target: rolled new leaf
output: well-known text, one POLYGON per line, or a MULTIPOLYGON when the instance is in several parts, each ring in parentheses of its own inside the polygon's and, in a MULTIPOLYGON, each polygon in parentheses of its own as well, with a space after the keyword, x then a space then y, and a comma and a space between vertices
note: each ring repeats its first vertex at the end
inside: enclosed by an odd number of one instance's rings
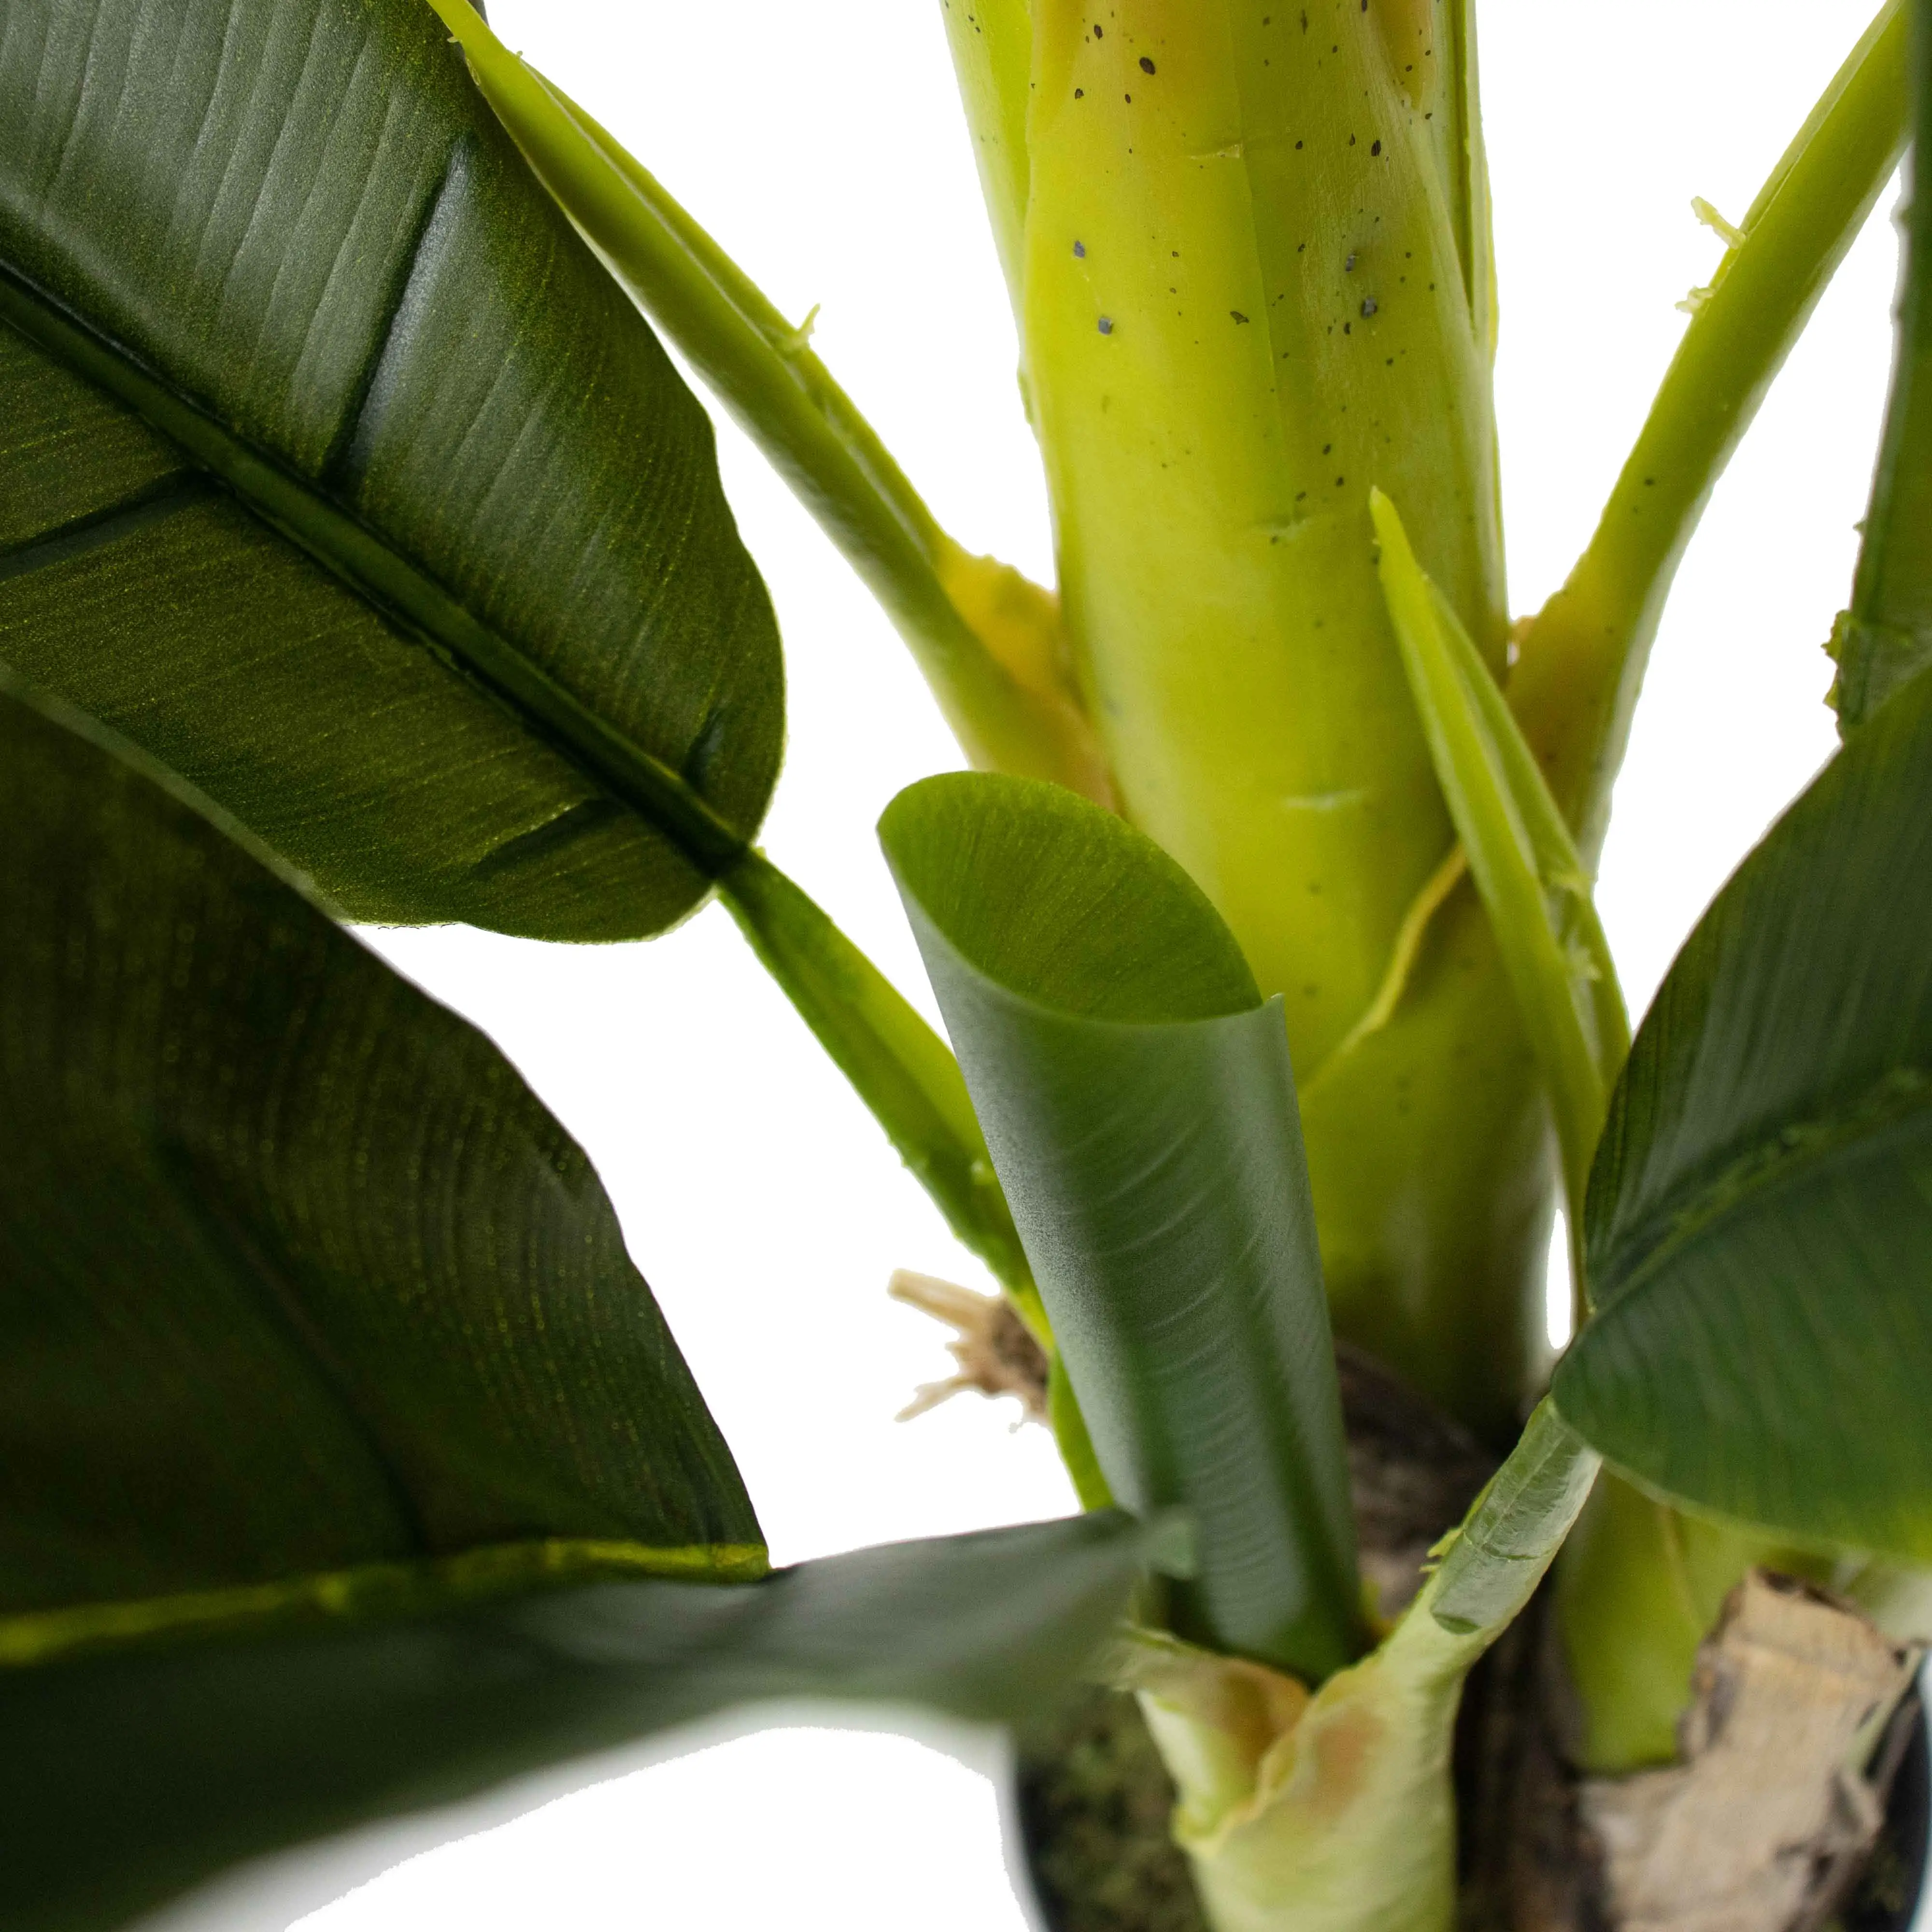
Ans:
POLYGON ((1101 809, 1040 782, 958 775, 927 780, 899 795, 880 821, 884 841, 1108 1486, 1136 1512, 1180 1504, 1196 1519, 1199 1574, 1174 1588, 1171 1616, 1180 1634, 1318 1680, 1349 1660, 1363 1641, 1336 1382, 1280 1003, 1262 1004, 1234 939, 1196 886, 1149 840, 1101 809))
POLYGON ((175 781, 90 723, 0 677, 0 926, 8 940, 0 985, 0 1719, 6 1932, 76 1932, 118 1924, 232 1862, 344 1826, 449 1798, 733 1702, 799 1692, 925 1701, 978 1718, 1022 1718, 1078 1665, 1124 1604, 1148 1538, 1118 1514, 863 1553, 772 1576, 746 1492, 584 1156, 486 1040, 396 976, 175 781))
POLYGON ((1580 1226, 1585 1184, 1610 1090, 1629 1046, 1629 1030, 1613 963, 1591 897, 1590 881, 1566 825, 1498 685, 1448 601, 1418 566, 1396 506, 1378 489, 1370 492, 1383 591, 1439 783, 1494 930, 1496 944, 1548 1090, 1562 1153, 1572 1228, 1580 1226))
POLYGON ((644 321, 570 228, 470 82, 460 56, 420 0, 184 0, 159 26, 138 0, 20 0, 0 40, 0 660, 111 724, 192 781, 309 874, 351 916, 388 923, 454 920, 554 940, 613 940, 647 935, 686 913, 756 832, 776 774, 782 736, 782 672, 772 612, 722 496, 710 424, 644 321))
POLYGON ((1609 1460, 1657 1492, 1800 1538, 1852 1546, 1922 1563, 1932 1558, 1932 1440, 1924 1415, 1932 1373, 1932 674, 1922 674, 1873 713, 1726 885, 1676 959, 1636 1037, 1591 1175, 1585 1238, 1588 1286, 1596 1312, 1556 1374, 1554 1396, 1565 1418, 1609 1460))

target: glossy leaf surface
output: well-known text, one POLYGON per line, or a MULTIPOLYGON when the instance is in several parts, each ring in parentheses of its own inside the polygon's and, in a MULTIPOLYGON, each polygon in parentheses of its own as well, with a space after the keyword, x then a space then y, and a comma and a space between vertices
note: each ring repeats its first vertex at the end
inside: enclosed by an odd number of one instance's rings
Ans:
POLYGON ((134 0, 20 0, 0 32, 0 659, 113 725, 194 782, 308 873, 353 916, 393 922, 453 920, 551 938, 612 939, 650 933, 686 911, 757 828, 778 766, 783 703, 774 622, 720 494, 709 425, 645 325, 530 176, 429 11, 413 0, 188 0, 158 14, 134 0))
POLYGON ((1922 675, 1872 716, 1727 884, 1675 962, 1637 1037, 1592 1174, 1585 1242, 1594 1316, 1558 1372, 1554 1391, 1564 1417, 1610 1460, 1664 1493, 1787 1534, 1924 1561, 1932 1556, 1932 1438, 1924 1423, 1932 1375, 1932 676, 1922 675))
POLYGON ((333 1606, 238 1641, 96 1651, 28 1670, 4 1667, 7 1624, 0 1621, 0 1807, 7 1819, 5 1932, 100 1932, 238 1860, 378 1816, 458 1799, 519 1774, 596 1751, 734 1704, 801 1694, 932 1704, 971 1719, 1019 1720, 1041 1709, 1096 1648, 1124 1606, 1145 1539, 1130 1520, 1112 1513, 832 1557, 736 1587, 656 1580, 604 1580, 502 1593, 367 1620, 333 1606))
POLYGON ((1137 1512, 1180 1504, 1196 1517, 1200 1574, 1174 1593, 1180 1632, 1319 1678, 1354 1654, 1360 1631, 1338 1396, 1286 1037, 1278 1003, 1262 1004, 1234 940, 1186 874, 1142 835, 1057 787, 964 775, 927 780, 898 796, 880 831, 1106 1480, 1114 1495, 1137 1512))

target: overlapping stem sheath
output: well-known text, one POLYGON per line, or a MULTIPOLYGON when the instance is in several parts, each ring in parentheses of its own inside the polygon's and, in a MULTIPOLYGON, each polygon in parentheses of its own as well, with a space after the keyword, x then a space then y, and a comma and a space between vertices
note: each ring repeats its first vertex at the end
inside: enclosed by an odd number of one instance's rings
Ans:
POLYGON ((476 80, 540 178, 622 285, 701 372, 806 503, 886 608, 914 651, 954 730, 974 764, 1052 778, 1106 802, 1112 795, 1103 763, 1060 663, 1058 622, 1051 597, 1010 569, 966 553, 944 533, 872 429, 808 346, 806 332, 790 324, 649 173, 604 129, 500 43, 465 0, 430 0, 466 51, 476 80))
POLYGON ((1371 497, 1384 592, 1436 767, 1549 1091, 1562 1156, 1570 1224, 1580 1240, 1585 1187, 1611 1090, 1629 1049, 1629 1029, 1610 950, 1591 899, 1589 884, 1567 828, 1497 685, 1449 605, 1418 566, 1395 506, 1378 490, 1371 497))
POLYGON ((1911 674, 1932 659, 1932 548, 1925 539, 1932 526, 1932 197, 1920 185, 1928 171, 1923 160, 1932 122, 1932 33, 1922 8, 1913 16, 1911 52, 1915 141, 1912 188, 1904 214, 1906 255, 1891 395, 1851 603, 1833 640, 1839 668, 1833 694, 1843 730, 1850 730, 1911 674))
POLYGON ((1026 376, 1053 496, 1067 627, 1127 814, 1184 862, 1233 927, 1264 994, 1281 994, 1300 1085, 1329 1288, 1339 1324, 1488 1432, 1504 1435, 1532 1371, 1547 1183, 1531 1058, 1473 897, 1442 923, 1390 1022, 1364 1033, 1414 903, 1454 844, 1375 576, 1366 496, 1377 482, 1402 501, 1418 550, 1492 666, 1501 667, 1504 616, 1489 366, 1489 260, 1479 154, 1438 125, 1473 126, 1462 9, 1323 0, 1304 10, 1236 0, 1132 0, 1106 8, 1047 0, 1034 9, 1024 314, 1026 376))
POLYGON ((1177 1828, 1217 1932, 1448 1932, 1456 1917, 1456 1832, 1450 1756, 1462 1688, 1474 1664, 1528 1603, 1589 1491, 1598 1460, 1545 1404, 1532 1417, 1515 1449, 1468 1516, 1437 1570, 1382 1646, 1306 1699, 1292 1684, 1255 1685, 1252 1666, 1174 1654, 1142 1640, 1124 1651, 1121 1674, 1136 1687, 1180 1789, 1177 1828))
POLYGON ((1676 568, 1709 494, 1820 296, 1897 163, 1906 134, 1906 21, 1899 0, 1888 0, 1771 176, 1741 224, 1744 239, 1728 251, 1694 314, 1587 550, 1528 632, 1510 682, 1510 701, 1588 863, 1594 862, 1649 649, 1676 568))

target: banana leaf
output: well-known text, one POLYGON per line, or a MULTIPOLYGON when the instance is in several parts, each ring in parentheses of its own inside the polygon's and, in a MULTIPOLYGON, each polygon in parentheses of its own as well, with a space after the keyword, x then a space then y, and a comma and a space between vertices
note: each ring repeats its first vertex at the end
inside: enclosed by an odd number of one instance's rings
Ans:
POLYGON ((1932 1438, 1924 1414, 1932 1361, 1932 674, 1922 674, 1874 712, 1724 887, 1673 964, 1634 1043, 1591 1172, 1584 1240, 1588 1288, 1595 1312, 1557 1372, 1553 1394, 1564 1418, 1610 1461, 1653 1491, 1800 1539, 1882 1552, 1920 1564, 1932 1558, 1932 1438))
POLYGON ((1318 1680, 1350 1660, 1363 1641, 1337 1384, 1281 1004, 1262 1002, 1235 940, 1197 887, 1150 839, 1069 791, 1036 781, 957 774, 925 781, 899 795, 880 821, 884 841, 1106 1484, 1136 1513, 1184 1507, 1197 1527, 1198 1575, 1174 1587, 1168 1610, 1178 1634, 1318 1680))
POLYGON ((115 727, 207 793, 314 879, 352 917, 394 923, 455 920, 549 939, 616 940, 657 932, 688 910, 756 831, 778 769, 782 681, 770 607, 722 498, 710 425, 652 334, 526 168, 428 8, 409 0, 187 0, 159 14, 132 0, 17 0, 0 35, 0 661, 115 727))
POLYGON ((797 1693, 932 1702, 973 1718, 1019 1718, 1046 1702, 1125 1605, 1148 1539, 1118 1513, 833 1558, 773 1576, 742 1484, 584 1156, 492 1046, 344 933, 234 824, 94 722, 0 676, 0 1928, 68 1932, 116 1924, 237 1861, 367 1820, 438 1802, 733 1703, 797 1693))

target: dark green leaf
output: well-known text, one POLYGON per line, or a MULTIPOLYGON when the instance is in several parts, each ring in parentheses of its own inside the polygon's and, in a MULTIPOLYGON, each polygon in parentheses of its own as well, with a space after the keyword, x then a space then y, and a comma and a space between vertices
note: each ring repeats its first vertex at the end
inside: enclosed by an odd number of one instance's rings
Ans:
POLYGON ((76 1653, 28 1668, 8 1668, 10 1624, 0 1622, 0 1815, 6 1820, 0 1925, 8 1932, 99 1932, 241 1859, 362 1821, 461 1798, 518 1774, 614 1745, 734 1704, 798 1694, 926 1702, 975 1720, 1024 1720, 1049 1708, 1054 1693, 1095 1650, 1125 1605, 1146 1538, 1126 1517, 1110 1514, 832 1557, 734 1588, 646 1580, 579 1582, 512 1593, 422 1576, 375 1578, 386 1615, 363 1614, 351 1579, 312 1579, 307 1597, 244 1634, 76 1653))
MULTIPOLYGON (((1890 397, 1850 608, 1838 620, 1832 644, 1838 670, 1832 694, 1842 732, 1852 728, 1932 657, 1932 196, 1914 191, 1900 217, 1904 226, 1904 275, 1897 311, 1897 342, 1890 397)), ((1912 103, 1916 157, 1932 152, 1932 19, 1922 5, 1914 8, 1911 28, 1912 103)))
POLYGON ((644 323, 531 176, 427 8, 408 0, 188 0, 158 15, 136 0, 18 0, 0 37, 0 658, 126 733, 304 868, 352 916, 397 922, 454 920, 553 938, 616 939, 656 931, 688 909, 756 830, 780 755, 782 689, 772 614, 721 498, 708 424, 644 323))
POLYGON ((1558 1372, 1555 1394, 1564 1417, 1610 1460, 1658 1490, 1793 1536, 1932 1559, 1932 1437, 1924 1411, 1932 1382, 1932 674, 1922 674, 1870 718, 1728 883, 1678 958, 1637 1037, 1592 1172, 1585 1238, 1588 1286, 1598 1312, 1558 1372))
POLYGON ((1338 1396, 1284 1026, 1278 1000, 1263 1006, 1235 941, 1196 886, 1153 842, 1100 808, 1039 782, 959 776, 930 779, 900 794, 880 831, 1108 1486, 1131 1508, 1185 1505, 1198 1527, 1199 1576, 1174 1592, 1180 1632, 1317 1678, 1343 1664, 1359 1646, 1359 1617, 1338 1396))
POLYGON ((8 934, 0 1008, 0 1613, 272 1582, 287 1574, 552 1537, 756 1555, 760 1533, 740 1479, 584 1155, 484 1037, 410 986, 173 790, 85 731, 0 688, 0 929, 8 934))

